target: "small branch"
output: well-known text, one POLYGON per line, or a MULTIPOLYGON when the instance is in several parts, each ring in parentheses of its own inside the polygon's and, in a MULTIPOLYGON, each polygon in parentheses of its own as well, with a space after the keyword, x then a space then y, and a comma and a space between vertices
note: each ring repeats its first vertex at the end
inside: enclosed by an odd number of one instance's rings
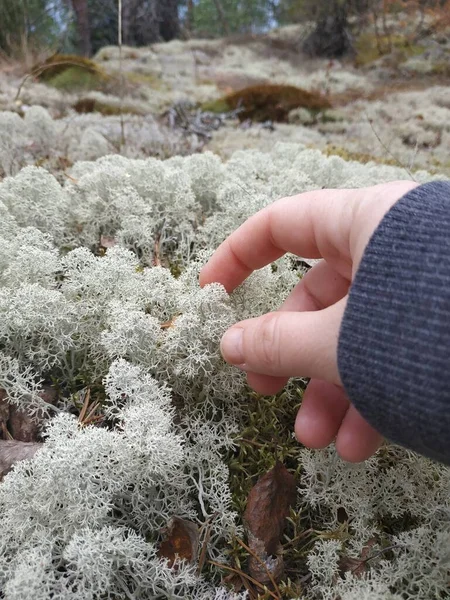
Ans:
POLYGON ((265 570, 271 582, 274 587, 275 592, 276 592, 280 598, 281 594, 277 584, 270 570, 265 563, 250 547, 246 545, 243 541, 236 537, 235 538, 239 545, 249 552, 265 570))
POLYGON ((409 176, 413 180, 411 181, 416 181, 413 175, 410 170, 401 163, 398 159, 389 149, 384 143, 379 136, 373 127, 373 123, 367 113, 365 113, 367 119, 376 138, 379 142, 383 148, 391 157, 396 162, 398 166, 405 170, 409 176))
POLYGON ((222 569, 235 573, 241 577, 246 579, 261 589, 269 594, 275 600, 280 600, 282 599, 269 590, 262 584, 255 579, 243 572, 242 570, 228 566, 212 560, 209 560, 208 563, 216 566, 222 569))
POLYGON ((118 36, 119 58, 119 67, 120 89, 120 119, 121 131, 120 150, 125 144, 125 134, 123 114, 123 99, 124 83, 123 78, 122 45, 122 0, 118 0, 118 36))

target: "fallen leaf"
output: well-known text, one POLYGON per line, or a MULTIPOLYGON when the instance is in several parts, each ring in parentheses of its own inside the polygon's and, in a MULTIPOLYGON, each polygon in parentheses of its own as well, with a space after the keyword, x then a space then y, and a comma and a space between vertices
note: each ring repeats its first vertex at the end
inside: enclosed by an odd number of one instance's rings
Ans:
POLYGON ((6 441, 0 440, 0 482, 6 474, 10 471, 16 462, 27 459, 32 458, 38 449, 42 447, 43 443, 32 443, 13 440, 14 441, 6 441))
MULTIPOLYGON (((10 405, 10 413, 8 427, 14 440, 25 442, 34 442, 38 441, 41 428, 44 420, 44 416, 42 412, 38 411, 35 417, 31 418, 27 413, 21 410, 14 405, 10 405)), ((57 400, 57 392, 51 386, 45 385, 39 395, 48 404, 55 404, 57 400)))
POLYGON ((283 559, 279 551, 281 538, 290 509, 294 505, 296 498, 296 484, 294 476, 278 461, 275 466, 258 480, 248 496, 247 506, 243 517, 248 536, 249 546, 256 556, 250 556, 249 571, 252 576, 263 584, 271 581, 268 571, 275 581, 280 580, 283 570, 283 559))
POLYGON ((160 327, 162 328, 160 329, 167 329, 175 327, 175 322, 178 317, 181 316, 181 313, 174 316, 168 321, 161 323, 160 327))
POLYGON ((354 558, 346 556, 341 556, 339 563, 339 567, 342 574, 346 572, 350 572, 354 576, 358 578, 362 577, 368 569, 367 561, 368 561, 370 552, 373 547, 376 543, 376 538, 371 538, 366 545, 362 550, 360 558, 354 558))
POLYGON ((6 400, 7 396, 6 391, 0 388, 0 439, 7 440, 10 435, 7 426, 9 420, 10 412, 10 407, 6 400))
POLYGON ((196 560, 198 551, 199 539, 199 528, 193 522, 176 517, 173 517, 166 528, 165 535, 165 539, 161 544, 158 553, 159 557, 168 559, 168 563, 171 568, 174 565, 176 558, 192 563, 196 560))

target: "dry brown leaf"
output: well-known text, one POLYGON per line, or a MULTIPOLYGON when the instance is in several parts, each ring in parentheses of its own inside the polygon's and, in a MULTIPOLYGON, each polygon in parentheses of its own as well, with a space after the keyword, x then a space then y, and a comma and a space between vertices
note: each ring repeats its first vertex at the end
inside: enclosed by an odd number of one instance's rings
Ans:
POLYGON ((251 576, 263 583, 269 583, 272 577, 276 582, 281 578, 283 570, 283 561, 282 556, 278 555, 281 538, 290 509, 294 505, 296 498, 296 484, 294 476, 278 461, 274 467, 261 477, 252 489, 249 495, 244 516, 244 521, 248 534, 249 546, 256 556, 250 556, 249 569, 251 576))
POLYGON ((353 575, 358 578, 362 577, 364 575, 368 568, 367 564, 371 550, 376 543, 376 538, 371 538, 363 549, 360 558, 353 558, 346 556, 341 556, 339 563, 339 567, 342 574, 349 571, 353 575))
POLYGON ((43 444, 39 443, 32 443, 17 441, 6 441, 0 440, 0 482, 7 473, 8 473, 16 462, 27 459, 32 458, 37 450, 42 447, 43 444))
POLYGON ((8 440, 10 436, 7 426, 9 420, 10 412, 10 407, 7 401, 7 395, 6 390, 0 389, 0 439, 8 440))
POLYGON ((191 563, 195 561, 197 557, 199 541, 199 529, 197 525, 190 521, 177 517, 173 517, 169 523, 165 532, 166 539, 162 542, 158 551, 158 556, 167 559, 170 567, 174 565, 176 558, 183 559, 191 563))
POLYGON ((285 520, 289 514, 290 508, 294 505, 296 498, 296 484, 294 476, 286 469, 282 463, 278 462, 273 468, 260 478, 250 492, 244 517, 247 529, 254 537, 262 541, 267 554, 272 555, 276 554, 277 550, 285 524, 285 520))
MULTIPOLYGON (((10 405, 10 413, 8 427, 14 440, 25 442, 34 442, 38 441, 44 418, 42 412, 39 410, 35 417, 33 418, 13 405, 10 405)), ((42 391, 39 395, 47 404, 55 404, 57 399, 57 392, 50 386, 44 384, 42 391)))
POLYGON ((161 323, 160 327, 162 328, 160 329, 169 329, 175 327, 175 322, 178 317, 181 316, 181 313, 174 316, 168 321, 161 323))

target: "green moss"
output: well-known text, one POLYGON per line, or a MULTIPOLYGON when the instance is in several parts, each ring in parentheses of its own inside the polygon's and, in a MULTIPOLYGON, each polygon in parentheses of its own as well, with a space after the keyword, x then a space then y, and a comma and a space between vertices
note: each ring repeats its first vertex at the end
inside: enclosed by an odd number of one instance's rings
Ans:
POLYGON ((290 111, 296 108, 303 107, 313 111, 320 111, 331 106, 327 98, 318 93, 310 92, 290 85, 256 85, 241 90, 228 95, 218 100, 203 105, 203 109, 215 112, 226 112, 240 108, 239 119, 243 121, 248 119, 259 122, 263 122, 268 120, 282 122, 286 122, 290 111))
POLYGON ((214 114, 226 113, 232 110, 224 98, 219 98, 221 99, 214 100, 204 103, 201 107, 203 111, 213 112, 214 114))
POLYGON ((324 149, 321 151, 327 156, 338 156, 347 161, 356 161, 365 164, 369 162, 393 166, 402 166, 392 157, 377 157, 369 154, 353 152, 341 147, 330 144, 324 149))
POLYGON ((446 61, 438 62, 434 64, 431 71, 433 75, 450 76, 450 58, 449 56, 449 61, 446 61))
POLYGON ((34 67, 32 72, 37 79, 63 91, 74 91, 101 89, 112 79, 94 61, 81 57, 73 55, 61 55, 55 54, 44 62, 34 67))
MULTIPOLYGON (((233 501, 233 507, 239 515, 244 515, 249 492, 259 478, 272 468, 278 459, 300 481, 301 464, 299 458, 300 444, 292 437, 295 419, 305 387, 300 381, 296 389, 297 401, 292 398, 292 393, 282 392, 276 396, 268 397, 249 392, 248 401, 248 408, 241 432, 237 437, 235 450, 231 453, 226 461, 230 471, 230 485, 233 501)), ((285 570, 285 578, 278 584, 283 599, 300 596, 303 591, 299 579, 308 573, 306 562, 307 555, 319 534, 312 530, 308 513, 292 509, 282 541, 285 570)), ((248 553, 233 539, 227 551, 232 565, 247 572, 248 553)), ((271 597, 261 594, 260 599, 271 597)))
POLYGON ((394 52, 395 54, 395 61, 399 64, 411 57, 420 55, 425 51, 425 47, 412 43, 407 36, 400 34, 394 34, 390 36, 383 35, 377 36, 373 33, 363 33, 358 38, 355 45, 356 51, 356 66, 362 66, 369 65, 381 57, 394 52))
POLYGON ((105 102, 102 102, 92 98, 82 98, 76 102, 73 107, 75 111, 82 114, 95 112, 107 116, 113 116, 123 114, 143 115, 145 113, 126 105, 122 107, 116 104, 111 105, 105 102))
MULTIPOLYGON (((146 85, 150 87, 159 89, 161 86, 161 80, 159 76, 152 74, 148 74, 131 71, 123 72, 123 77, 128 81, 133 84, 142 85, 146 85)), ((116 73, 115 76, 120 77, 120 73, 116 73)))

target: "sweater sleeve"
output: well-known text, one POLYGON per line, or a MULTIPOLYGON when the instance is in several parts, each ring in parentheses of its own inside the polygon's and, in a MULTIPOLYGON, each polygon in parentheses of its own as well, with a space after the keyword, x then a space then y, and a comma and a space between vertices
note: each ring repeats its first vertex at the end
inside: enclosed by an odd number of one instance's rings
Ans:
POLYGON ((436 460, 450 464, 450 182, 439 181, 422 185, 409 192, 390 209, 375 231, 366 249, 352 285, 340 332, 338 348, 338 367, 345 390, 355 407, 371 425, 388 439, 436 460))

